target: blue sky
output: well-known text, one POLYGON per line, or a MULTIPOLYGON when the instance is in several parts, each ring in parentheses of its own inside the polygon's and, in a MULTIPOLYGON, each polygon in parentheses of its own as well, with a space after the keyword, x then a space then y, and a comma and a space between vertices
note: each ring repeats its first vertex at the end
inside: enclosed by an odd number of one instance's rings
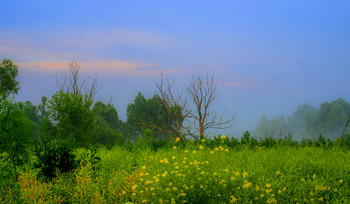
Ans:
POLYGON ((69 59, 80 63, 84 75, 98 75, 103 87, 97 98, 108 101, 111 97, 121 117, 125 119, 126 107, 140 90, 146 97, 151 97, 155 90, 155 84, 159 79, 159 70, 165 72, 167 77, 175 78, 179 87, 186 83, 192 75, 214 73, 218 84, 219 95, 214 108, 219 112, 227 109, 229 113, 236 114, 235 124, 225 134, 238 136, 245 130, 254 130, 262 114, 269 116, 283 114, 290 115, 299 104, 308 103, 317 107, 323 102, 335 100, 340 97, 350 102, 349 80, 350 72, 350 1, 344 1, 170 1, 73 1, 57 0, 29 1, 3 0, 0 9, 0 59, 9 58, 18 64, 20 68, 19 79, 21 87, 17 100, 30 100, 36 105, 44 94, 49 97, 57 90, 55 76, 67 71, 69 59))

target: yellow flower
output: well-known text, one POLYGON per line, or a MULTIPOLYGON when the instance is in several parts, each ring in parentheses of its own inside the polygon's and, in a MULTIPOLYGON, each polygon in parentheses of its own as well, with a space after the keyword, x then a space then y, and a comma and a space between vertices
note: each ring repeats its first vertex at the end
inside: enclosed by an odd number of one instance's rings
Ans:
POLYGON ((266 188, 270 188, 272 186, 270 184, 266 184, 266 188))
POLYGON ((210 151, 210 154, 214 154, 214 151, 210 151))
POLYGON ((313 179, 317 177, 316 173, 315 175, 314 173, 312 177, 313 179))
POLYGON ((172 156, 173 161, 175 159, 177 158, 174 156, 172 156))
POLYGON ((173 149, 176 150, 176 146, 173 146, 173 149))
POLYGON ((276 171, 276 175, 280 175, 280 171, 276 171))
POLYGON ((344 182, 343 179, 340 179, 339 182, 340 183, 342 184, 344 182))
POLYGON ((201 149, 203 149, 205 148, 201 145, 200 144, 199 149, 203 150, 201 149))
POLYGON ((147 200, 142 200, 141 203, 145 203, 149 201, 147 200))
POLYGON ((303 178, 302 177, 301 182, 304 182, 306 180, 303 178))
POLYGON ((188 150, 185 150, 184 153, 188 153, 188 150))
POLYGON ((273 190, 271 189, 266 189, 265 192, 267 194, 268 194, 273 190))
POLYGON ((229 152, 229 150, 227 149, 224 150, 227 152, 229 152))
POLYGON ((336 188, 334 188, 333 191, 336 192, 339 190, 336 188))
POLYGON ((245 178, 248 174, 249 173, 245 172, 243 174, 243 178, 245 178))
POLYGON ((217 175, 217 172, 214 172, 213 175, 217 175))
POLYGON ((194 149, 193 154, 196 154, 196 151, 194 149))
POLYGON ((221 135, 222 139, 226 139, 227 138, 226 135, 222 135, 222 137, 221 135))
POLYGON ((205 142, 205 139, 200 140, 203 142, 205 142))
POLYGON ((132 186, 132 190, 135 190, 137 187, 137 185, 133 185, 135 186, 132 186))
POLYGON ((142 166, 141 170, 142 168, 143 170, 146 169, 146 166, 142 166))
POLYGON ((175 187, 174 186, 172 190, 174 191, 177 191, 177 188, 175 187))
POLYGON ((179 142, 181 140, 180 137, 177 137, 176 140, 176 142, 179 142))
POLYGON ((278 190, 277 193, 280 194, 283 192, 280 190, 278 190))
POLYGON ((319 200, 322 201, 324 200, 323 197, 320 197, 319 200))

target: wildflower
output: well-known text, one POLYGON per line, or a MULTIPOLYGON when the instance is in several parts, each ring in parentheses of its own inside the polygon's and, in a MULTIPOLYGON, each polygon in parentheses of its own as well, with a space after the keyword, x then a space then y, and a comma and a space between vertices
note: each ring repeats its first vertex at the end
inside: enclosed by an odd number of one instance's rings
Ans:
POLYGON ((142 200, 141 203, 145 203, 149 201, 147 200, 142 200))
POLYGON ((283 192, 280 190, 278 190, 277 193, 280 194, 283 192))
POLYGON ((133 193, 132 196, 135 196, 136 194, 137 193, 133 193))
POLYGON ((161 160, 160 159, 160 163, 163 163, 165 161, 161 160))
POLYGON ((343 179, 340 179, 339 182, 340 183, 342 184, 344 182, 343 179))
POLYGON ((316 173, 315 175, 314 173, 312 177, 313 179, 317 177, 316 173))
POLYGON ((229 150, 227 149, 224 150, 227 152, 229 152, 229 150))
POLYGON ((338 192, 338 189, 336 188, 333 189, 334 192, 338 192))
POLYGON ((205 142, 205 139, 202 139, 201 142, 205 142))
POLYGON ((133 185, 135 186, 132 186, 132 190, 135 190, 137 187, 137 185, 133 185))
POLYGON ((210 151, 210 154, 214 154, 214 151, 210 151))
POLYGON ((204 175, 206 173, 203 171, 199 174, 204 175))
POLYGON ((253 184, 249 182, 248 184, 248 182, 244 184, 243 187, 244 188, 248 188, 253 184))
POLYGON ((268 194, 273 190, 271 189, 266 189, 265 192, 267 194, 268 194))
POLYGON ((184 153, 188 153, 188 150, 185 150, 184 153))
POLYGON ((176 150, 176 146, 173 146, 173 150, 176 150))
POLYGON ((122 195, 125 195, 126 193, 126 191, 122 191, 122 195))
POLYGON ((322 197, 319 198, 320 201, 324 201, 324 198, 322 197))
POLYGON ((156 188, 152 187, 151 186, 150 191, 152 191, 156 188))
POLYGON ((173 161, 175 159, 177 158, 174 156, 172 156, 173 161))
POLYGON ((236 199, 234 195, 233 195, 229 198, 231 198, 229 202, 231 203, 235 203, 237 201, 237 197, 236 199))
POLYGON ((143 170, 146 169, 146 166, 142 166, 141 170, 142 168, 143 170))
POLYGON ((216 176, 217 174, 217 172, 215 172, 212 174, 216 176))
POLYGON ((276 171, 276 175, 280 175, 280 171, 276 171))
POLYGON ((288 189, 285 187, 281 190, 286 191, 288 189))
POLYGON ((196 154, 196 151, 194 149, 193 154, 196 154))
POLYGON ((303 178, 302 177, 301 182, 305 182, 305 179, 303 178))
POLYGON ((217 147, 216 146, 215 151, 218 151, 220 149, 217 147))
POLYGON ((176 142, 179 142, 181 140, 180 137, 177 137, 176 140, 176 142))
POLYGON ((266 184, 266 188, 270 188, 272 186, 270 184, 266 184))
POLYGON ((175 187, 174 186, 172 190, 174 191, 177 191, 177 188, 175 187))
POLYGON ((226 139, 227 138, 226 135, 222 135, 221 137, 222 139, 226 139))
POLYGON ((201 149, 203 149, 205 148, 201 145, 200 144, 199 149, 203 150, 201 149))
POLYGON ((164 163, 168 164, 170 162, 166 159, 164 159, 164 163))
POLYGON ((243 174, 243 178, 245 178, 248 174, 249 173, 245 172, 243 174))
POLYGON ((259 192, 260 188, 257 184, 256 189, 257 192, 258 190, 259 192))

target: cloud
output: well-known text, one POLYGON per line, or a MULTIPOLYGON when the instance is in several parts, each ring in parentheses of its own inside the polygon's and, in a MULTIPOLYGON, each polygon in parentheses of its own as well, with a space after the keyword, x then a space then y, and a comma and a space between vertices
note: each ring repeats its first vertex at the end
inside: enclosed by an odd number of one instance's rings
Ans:
MULTIPOLYGON (((81 72, 89 74, 95 74, 111 76, 110 75, 135 76, 147 76, 158 75, 160 70, 166 73, 170 72, 175 73, 180 72, 180 70, 175 68, 165 68, 159 65, 150 63, 142 62, 127 61, 115 60, 109 61, 88 61, 78 62, 80 66, 81 72)), ((64 72, 68 70, 69 66, 67 61, 36 61, 38 62, 33 62, 19 63, 20 68, 27 69, 37 70, 47 72, 64 72)))

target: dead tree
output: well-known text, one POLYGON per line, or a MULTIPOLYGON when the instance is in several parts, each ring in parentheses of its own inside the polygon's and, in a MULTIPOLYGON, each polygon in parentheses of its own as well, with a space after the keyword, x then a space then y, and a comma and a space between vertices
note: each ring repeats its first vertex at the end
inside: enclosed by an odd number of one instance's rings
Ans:
POLYGON ((199 131, 199 136, 203 137, 206 130, 210 129, 223 129, 231 127, 235 116, 232 116, 225 120, 225 112, 221 114, 216 113, 215 111, 211 109, 213 102, 217 97, 217 93, 216 90, 217 86, 214 80, 214 75, 209 76, 208 74, 205 76, 193 76, 188 86, 186 86, 186 91, 189 97, 191 102, 193 102, 195 110, 188 109, 187 114, 199 125, 195 128, 199 131))
POLYGON ((162 132, 168 133, 185 140, 186 135, 188 135, 189 130, 185 127, 183 125, 184 120, 188 117, 186 109, 188 104, 186 98, 184 98, 182 92, 179 94, 175 94, 173 89, 174 83, 175 85, 175 80, 169 81, 169 79, 164 79, 163 73, 161 73, 161 80, 159 84, 156 84, 156 93, 159 97, 159 102, 161 105, 161 107, 164 112, 166 116, 165 120, 167 120, 168 124, 168 128, 163 128, 151 123, 146 121, 142 121, 141 123, 153 129, 156 129, 162 132))
POLYGON ((94 77, 89 85, 87 83, 90 78, 90 77, 83 79, 81 83, 80 80, 80 76, 79 74, 80 66, 77 62, 71 61, 67 64, 69 64, 69 74, 64 74, 60 83, 57 78, 56 76, 56 81, 58 86, 61 91, 65 92, 72 93, 75 95, 82 94, 87 95, 88 99, 92 101, 94 98, 96 94, 101 88, 101 86, 98 86, 97 80, 98 76, 94 77), (84 92, 83 92, 82 88, 85 88, 84 92))

